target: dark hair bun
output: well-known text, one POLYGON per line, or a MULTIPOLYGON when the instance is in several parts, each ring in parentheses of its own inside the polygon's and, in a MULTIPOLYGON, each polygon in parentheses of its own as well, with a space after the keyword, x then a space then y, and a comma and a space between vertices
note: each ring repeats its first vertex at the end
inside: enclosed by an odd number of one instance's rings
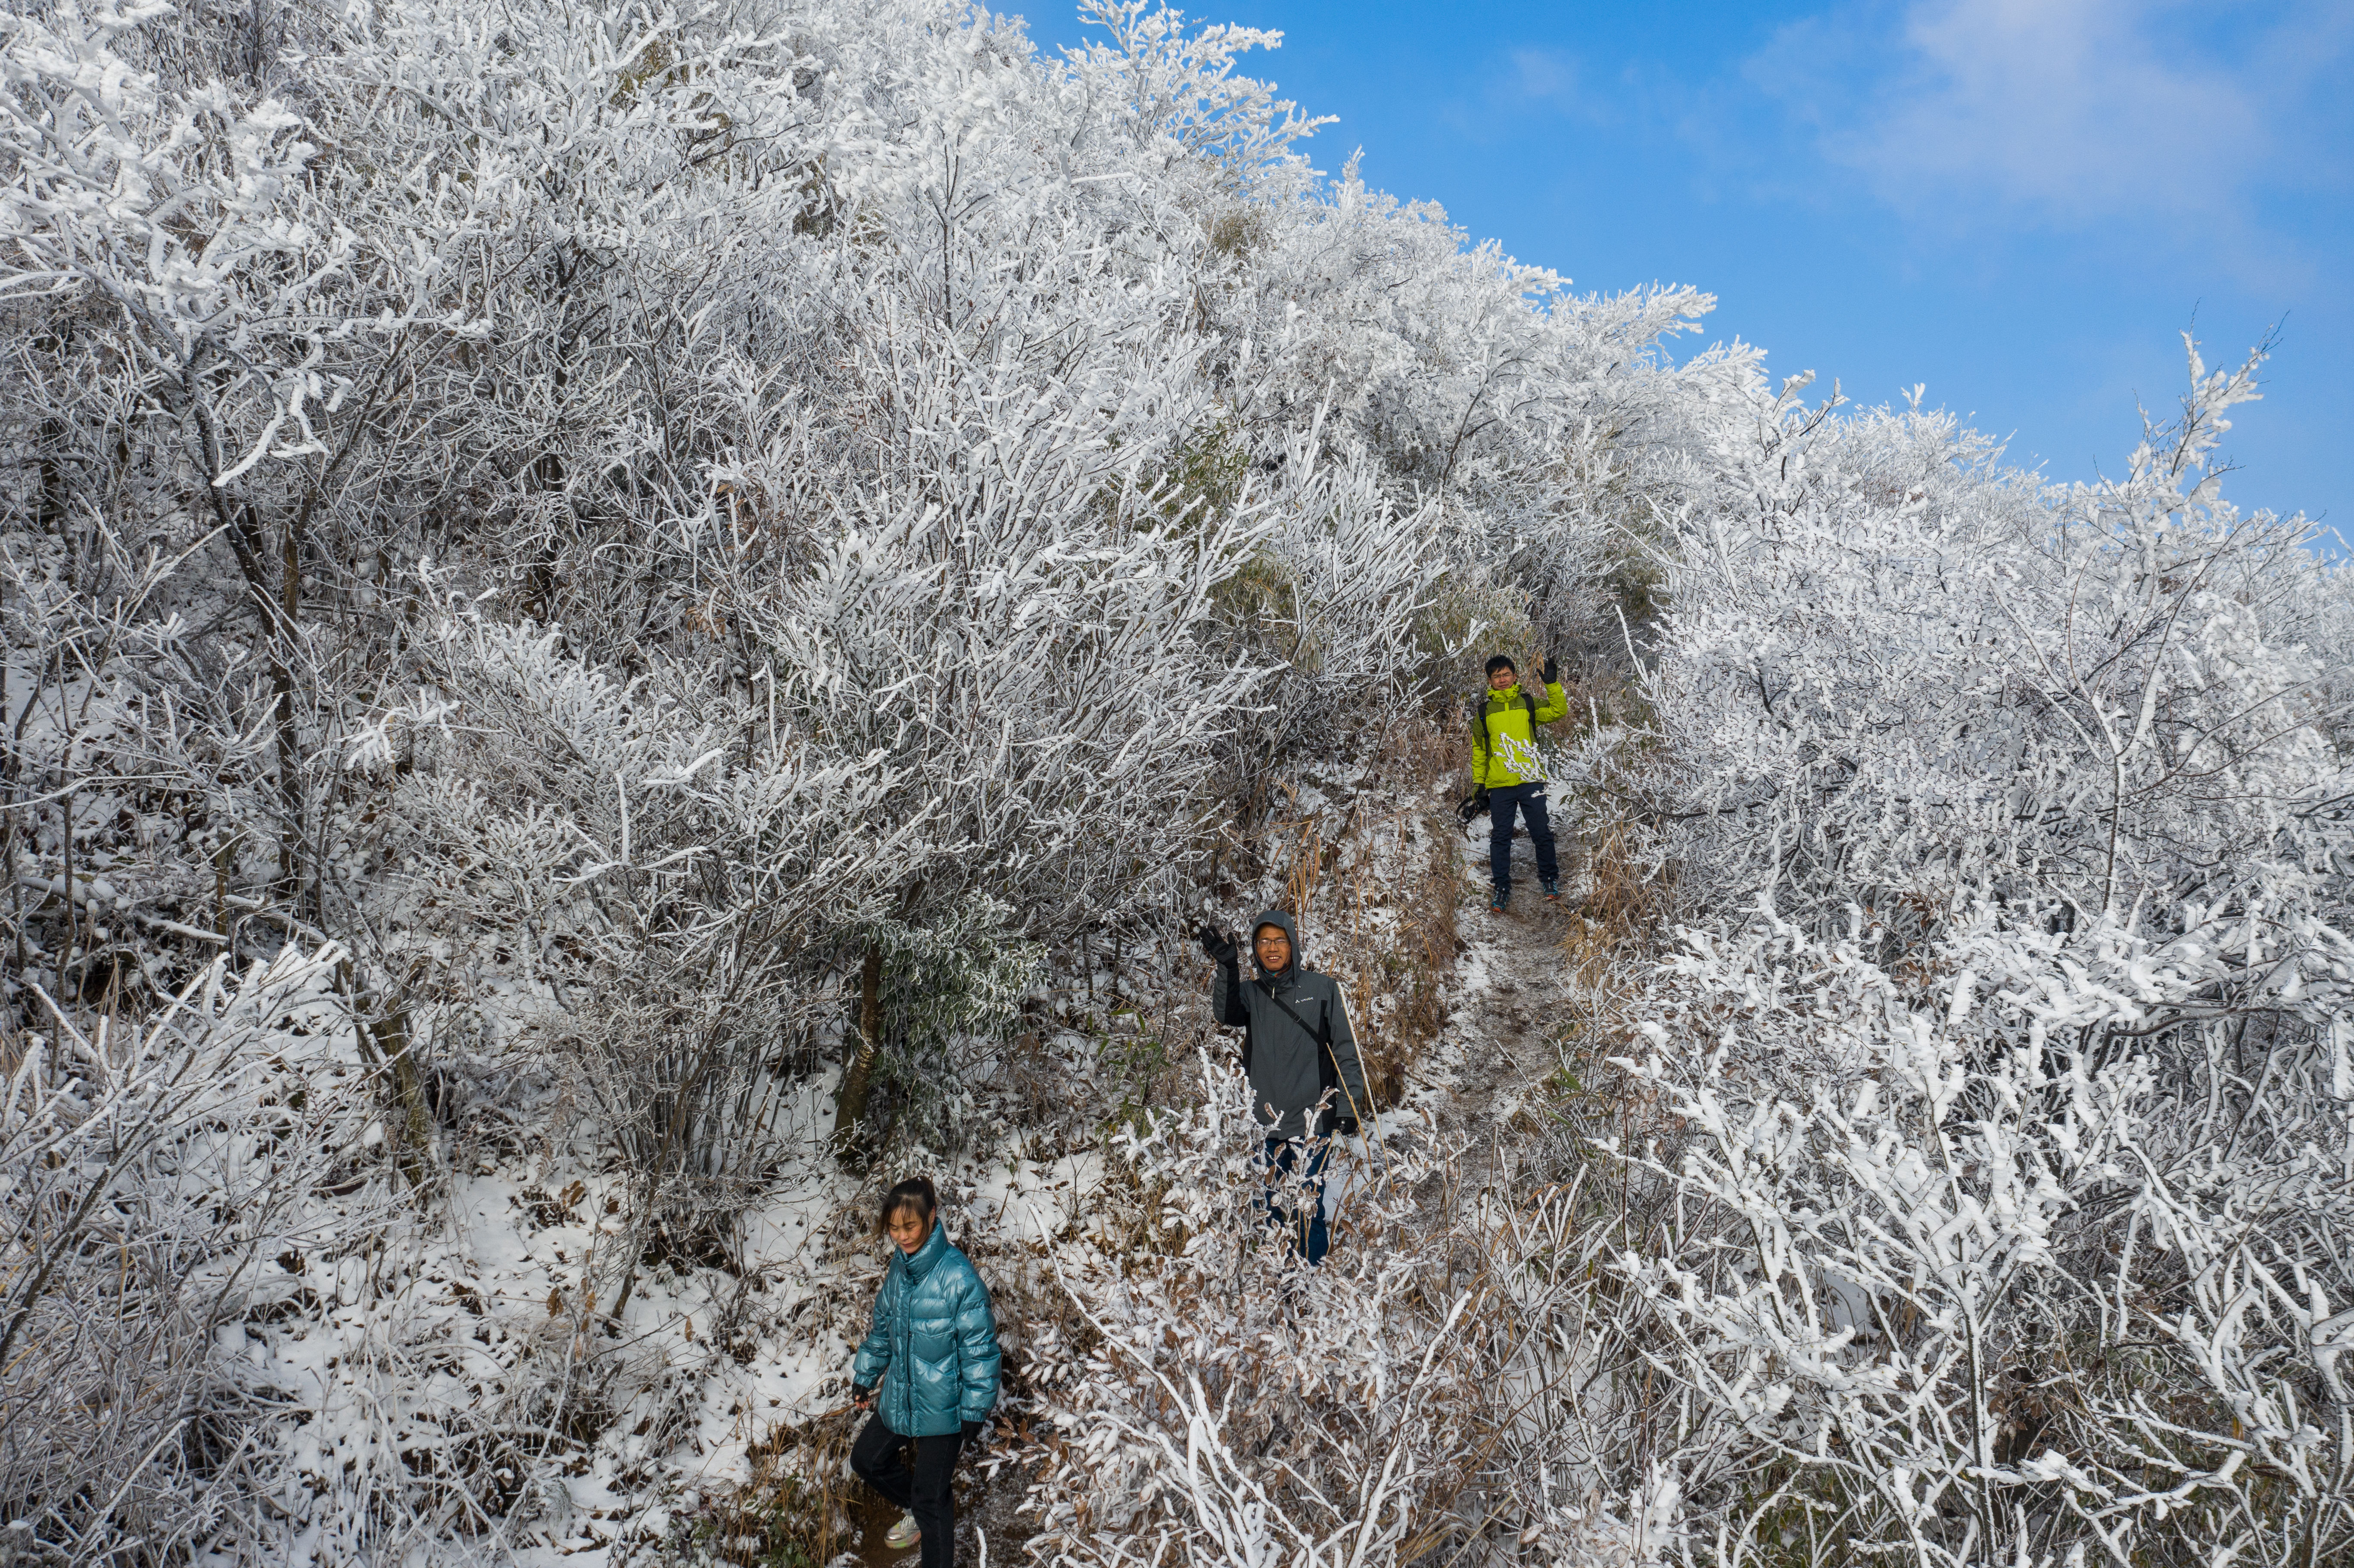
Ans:
POLYGON ((938 1207, 937 1192, 931 1181, 921 1175, 901 1181, 889 1189, 882 1200, 879 1214, 878 1230, 886 1233, 894 1217, 904 1210, 916 1209, 927 1222, 936 1214, 938 1207))

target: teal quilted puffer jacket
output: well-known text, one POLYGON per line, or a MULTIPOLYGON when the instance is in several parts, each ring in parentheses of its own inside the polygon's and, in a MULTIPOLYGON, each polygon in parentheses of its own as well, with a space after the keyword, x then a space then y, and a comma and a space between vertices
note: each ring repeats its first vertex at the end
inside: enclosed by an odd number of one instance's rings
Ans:
POLYGON ((998 1398, 1001 1359, 989 1293, 967 1257, 946 1239, 944 1227, 936 1221, 924 1245, 912 1256, 893 1246, 891 1261, 874 1308, 871 1330, 856 1354, 852 1381, 863 1390, 883 1382, 877 1411, 888 1430, 901 1436, 941 1436, 960 1431, 962 1422, 983 1420, 998 1398))

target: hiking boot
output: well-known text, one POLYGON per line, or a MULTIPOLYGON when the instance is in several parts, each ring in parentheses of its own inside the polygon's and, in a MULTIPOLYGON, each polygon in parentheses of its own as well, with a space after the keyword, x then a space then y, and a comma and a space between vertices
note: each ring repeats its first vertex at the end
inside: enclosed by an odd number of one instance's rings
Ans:
POLYGON ((1509 891, 1500 891, 1493 894, 1491 897, 1490 908, 1491 912, 1501 914, 1507 912, 1509 907, 1510 895, 1509 891))
POLYGON ((902 1550, 917 1544, 920 1540, 920 1527, 911 1512, 905 1515, 886 1534, 885 1544, 891 1550, 902 1550))
POLYGON ((1557 879, 1548 878, 1543 881, 1543 895, 1547 903, 1557 904, 1561 902, 1562 896, 1557 879))

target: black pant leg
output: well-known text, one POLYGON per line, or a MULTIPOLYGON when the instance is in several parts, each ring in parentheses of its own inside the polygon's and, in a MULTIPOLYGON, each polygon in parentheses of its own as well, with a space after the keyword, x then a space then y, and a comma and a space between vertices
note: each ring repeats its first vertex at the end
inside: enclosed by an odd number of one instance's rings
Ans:
POLYGON ((850 1459, 854 1472, 896 1508, 911 1511, 911 1477, 902 1452, 907 1440, 890 1431, 878 1414, 869 1417, 854 1442, 850 1459))
POLYGON ((1490 789, 1491 883, 1498 895, 1508 894, 1511 885, 1510 864, 1515 808, 1519 801, 1520 789, 1516 787, 1490 789))
POLYGON ((1544 784, 1538 784, 1529 790, 1527 798, 1522 803, 1534 848, 1539 877, 1548 883, 1558 879, 1558 870, 1554 838, 1550 826, 1544 784))
POLYGON ((954 1568, 955 1531, 951 1476, 963 1441, 960 1432, 914 1438, 916 1456, 909 1510, 914 1514, 921 1533, 920 1568, 954 1568))

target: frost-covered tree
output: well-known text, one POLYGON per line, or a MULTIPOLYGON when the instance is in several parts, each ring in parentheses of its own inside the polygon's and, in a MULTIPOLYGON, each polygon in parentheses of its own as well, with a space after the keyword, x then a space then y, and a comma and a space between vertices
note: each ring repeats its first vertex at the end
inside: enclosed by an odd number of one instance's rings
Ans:
POLYGON ((552 1517, 589 1446, 637 1479, 696 1417, 675 1264, 726 1254, 784 1162, 846 1152, 874 1081, 909 1139, 967 1135, 1075 937, 1165 928, 1306 764, 1362 757, 1450 702, 1467 638, 1511 634, 1614 663, 1629 688, 1588 708, 1562 771, 1611 822, 1613 866, 1693 920, 1678 959, 1618 974, 1625 1139, 1510 1214, 1379 1196, 1399 1250, 1335 1301, 1345 1364, 1247 1384, 1249 1419, 1333 1418, 1262 1450, 1168 1359, 1172 1315, 1208 1361, 1247 1371, 1275 1326, 1225 1287, 1247 1249, 1222 1077, 1116 1153, 1163 1224, 1142 1274, 1082 1268, 1066 1298, 1103 1338, 1054 1376, 1050 1404, 1083 1445, 1041 1492, 1059 1550, 1110 1562, 1136 1546, 1083 1539, 1103 1488, 1185 1562, 1399 1561, 1492 1541, 1575 1559, 1738 1558, 1852 1539, 1924 1563, 2204 1550, 2320 1562, 2344 1536, 2343 1246, 2349 594, 2291 523, 2229 506, 2213 453, 2256 368, 2209 373, 2114 484, 2042 487, 1945 415, 1808 408, 1738 344, 1670 359, 1711 302, 1689 287, 1597 297, 1307 157, 1318 123, 1244 69, 1276 37, 1126 0, 1089 0, 1097 42, 1048 58, 1008 18, 945 0, 214 5, 35 0, 0 20, 0 1065, 1 1513, 80 1561, 163 1560, 162 1537, 249 1561, 496 1554, 552 1517), (588 1236, 518 1308, 462 1241, 474 1175, 583 1171, 513 1198, 588 1236), (1450 1293, 1475 1250, 1482 1309, 1450 1293))
POLYGON ((2264 885, 2325 881, 2349 780, 2337 750, 2337 574, 2310 551, 2304 520, 2243 515, 2220 498, 2221 474, 2205 471, 2231 407, 2255 395, 2255 364, 2210 374, 2193 351, 2182 419, 2149 431, 2122 481, 2045 491, 1999 466, 1998 452, 1944 414, 1881 411, 1848 418, 1803 408, 1792 390, 1728 456, 1714 503, 1691 514, 1675 574, 1670 656, 1651 690, 1664 726, 1690 753, 1675 805, 1701 854, 1739 854, 1711 874, 1735 886, 1771 886, 1777 908, 1839 924, 1849 903, 1917 934, 1979 901, 2069 921, 2190 903, 2213 907, 2264 885))
POLYGON ((1614 1156, 1658 1184, 1667 1219, 1618 1256, 1650 1366, 1691 1403, 1676 1456, 1690 1515, 1723 1563, 1840 1560, 1861 1545, 1910 1562, 2320 1561, 2354 1540, 2334 1335, 2354 1301, 2334 1176, 2354 1154, 2347 761, 2341 742, 2343 573, 2310 552, 2304 521, 2239 515, 2208 467, 2228 408, 2255 395, 2254 368, 2209 373, 2194 348, 2180 421, 2150 430, 2121 482, 2040 488, 1944 416, 1802 409, 1790 389, 1745 441, 1729 431, 1713 501, 1684 517, 1647 734, 1598 733, 1583 753, 1596 787, 1625 787, 1696 919, 1625 1010, 1630 1084, 1662 1113, 1648 1138, 1618 1137, 1614 1156))
MULTIPOLYGON (((1100 43, 1049 59, 1007 18, 934 0, 268 6, 42 0, 0 20, 0 312, 5 312, 5 776, 6 1061, 49 1062, 55 1041, 171 1016, 200 977, 334 953, 331 1036, 372 1135, 344 1150, 427 1236, 462 1181, 454 1151, 586 1137, 620 1172, 603 1245, 537 1327, 514 1323, 404 1393, 409 1351, 447 1319, 392 1301, 423 1253, 380 1248, 364 1276, 268 1305, 272 1323, 354 1313, 355 1393, 228 1394, 197 1376, 187 1419, 252 1440, 203 1506, 226 1552, 317 1526, 347 1557, 509 1528, 542 1506, 532 1476, 615 1404, 677 1419, 662 1378, 588 1333, 641 1310, 643 1257, 717 1245, 801 1125, 779 1115, 832 1060, 1002 1038, 1034 941, 1167 917, 1226 822, 1254 820, 1298 758, 1342 754, 1412 714, 1479 603, 1566 631, 1595 620, 1619 536, 1695 494, 1710 449, 1691 388, 1745 397, 1744 355, 1670 366, 1650 347, 1706 308, 1691 290, 1592 300, 1303 157, 1314 123, 1239 67, 1274 37, 1129 2, 1091 5, 1100 43), (457 1389, 539 1435, 518 1444, 462 1417, 457 1389), (952 971, 971 1002, 933 1016, 909 989, 952 971)), ((100 1557, 164 1517, 100 1490, 54 1517, 100 1557)), ((217 1321, 162 1314, 160 1355, 199 1369, 217 1321)), ((27 1312, 65 1311, 83 1285, 34 1271, 27 1312)), ((19 1185, 6 1198, 20 1245, 49 1201, 19 1185)), ((47 1365, 0 1357, 13 1403, 47 1365)), ((56 1479, 10 1480, 9 1512, 56 1479)), ((0 1136, 37 1137, 24 1101, 0 1136)), ((283 1179, 345 1185, 340 1164, 283 1179)))

